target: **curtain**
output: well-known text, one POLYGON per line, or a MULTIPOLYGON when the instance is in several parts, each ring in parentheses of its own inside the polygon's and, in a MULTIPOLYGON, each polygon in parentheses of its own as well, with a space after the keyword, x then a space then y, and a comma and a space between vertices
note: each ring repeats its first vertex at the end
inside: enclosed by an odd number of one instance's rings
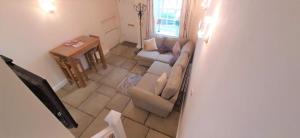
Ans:
POLYGON ((193 41, 194 42, 198 41, 197 40, 197 33, 199 29, 199 22, 203 15, 203 12, 201 6, 201 0, 183 0, 182 8, 181 11, 180 24, 180 28, 179 35, 180 39, 188 39, 193 41))
POLYGON ((147 0, 147 6, 146 17, 145 15, 146 19, 146 24, 145 22, 146 28, 146 38, 148 39, 153 37, 155 33, 154 30, 155 21, 154 16, 153 7, 154 9, 153 4, 153 0, 147 0))

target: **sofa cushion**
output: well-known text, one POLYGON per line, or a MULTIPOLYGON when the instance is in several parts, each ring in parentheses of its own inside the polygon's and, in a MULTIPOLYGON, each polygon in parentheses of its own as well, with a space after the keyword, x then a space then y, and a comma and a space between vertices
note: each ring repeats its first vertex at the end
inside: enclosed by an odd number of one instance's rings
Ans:
POLYGON ((164 45, 160 45, 160 47, 159 45, 157 51, 161 54, 166 54, 164 53, 172 52, 172 48, 169 47, 164 45))
POLYGON ((165 86, 167 82, 167 73, 162 73, 160 77, 156 80, 155 90, 154 94, 156 95, 160 95, 165 86))
POLYGON ((190 40, 189 42, 185 44, 181 50, 181 53, 188 53, 189 56, 191 56, 194 50, 194 45, 190 40))
POLYGON ((174 46, 178 39, 176 38, 172 38, 166 37, 163 42, 163 45, 167 46, 172 48, 174 46))
POLYGON ((169 62, 169 65, 172 66, 174 65, 177 60, 179 56, 177 55, 175 56, 173 55, 169 62))
POLYGON ((179 56, 180 54, 181 46, 180 48, 180 43, 177 41, 173 47, 172 50, 173 55, 175 56, 179 56))
POLYGON ((157 46, 155 40, 155 38, 150 38, 152 39, 145 40, 144 43, 144 50, 149 51, 157 50, 157 46))
POLYGON ((146 71, 149 73, 155 74, 156 75, 160 75, 165 72, 166 72, 168 75, 171 69, 171 66, 169 64, 156 61, 150 66, 150 68, 146 71))
POLYGON ((157 47, 158 46, 159 48, 159 46, 163 45, 163 43, 165 39, 165 37, 155 37, 157 47))
POLYGON ((148 73, 146 73, 138 83, 136 86, 137 87, 145 90, 146 91, 151 93, 154 94, 155 90, 156 81, 160 76, 148 73))
POLYGON ((147 51, 144 50, 140 51, 137 55, 137 59, 140 60, 138 59, 143 59, 155 61, 157 57, 159 54, 159 52, 155 51, 147 51))
POLYGON ((173 66, 171 70, 170 75, 169 75, 167 83, 161 95, 162 98, 163 96, 163 98, 168 100, 178 92, 181 84, 182 76, 182 67, 180 66, 173 66))
POLYGON ((187 39, 180 39, 179 42, 182 48, 188 41, 187 39))
POLYGON ((179 65, 180 66, 184 69, 185 69, 187 65, 189 60, 188 53, 182 53, 179 57, 175 63, 175 65, 179 65))
POLYGON ((172 59, 173 55, 172 53, 167 53, 163 54, 159 54, 156 58, 155 60, 158 61, 169 64, 171 59, 172 59))

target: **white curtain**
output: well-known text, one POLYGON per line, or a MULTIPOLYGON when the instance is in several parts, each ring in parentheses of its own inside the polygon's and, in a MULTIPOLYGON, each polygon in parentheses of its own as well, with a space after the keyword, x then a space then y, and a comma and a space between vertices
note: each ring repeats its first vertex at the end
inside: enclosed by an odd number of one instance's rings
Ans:
POLYGON ((155 22, 153 8, 154 8, 153 5, 153 0, 147 0, 147 6, 146 17, 145 15, 146 19, 146 24, 145 22, 146 28, 146 37, 147 39, 151 38, 155 35, 154 28, 155 22))
POLYGON ((180 26, 180 30, 179 35, 180 39, 189 39, 195 42, 196 42, 197 38, 197 33, 199 28, 199 22, 203 15, 203 12, 201 6, 201 0, 183 0, 182 9, 181 8, 180 26))

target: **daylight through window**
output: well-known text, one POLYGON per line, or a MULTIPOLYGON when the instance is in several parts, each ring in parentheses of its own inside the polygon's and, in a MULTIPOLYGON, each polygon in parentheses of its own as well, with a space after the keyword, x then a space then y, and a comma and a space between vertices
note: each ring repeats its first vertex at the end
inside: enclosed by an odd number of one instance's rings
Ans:
POLYGON ((182 0, 154 0, 154 8, 155 28, 155 33, 159 35, 163 35, 177 37, 179 36, 179 28, 181 8, 182 4, 182 0))

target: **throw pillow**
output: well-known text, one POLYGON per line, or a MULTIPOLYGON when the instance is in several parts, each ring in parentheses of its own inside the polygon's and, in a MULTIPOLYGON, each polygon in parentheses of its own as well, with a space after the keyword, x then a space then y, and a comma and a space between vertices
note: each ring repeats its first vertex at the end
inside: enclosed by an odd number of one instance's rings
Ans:
POLYGON ((179 56, 180 54, 181 46, 180 48, 180 43, 177 41, 173 47, 172 50, 174 56, 179 56))
POLYGON ((164 54, 170 52, 172 52, 172 49, 169 47, 164 45, 160 45, 159 47, 158 45, 158 51, 160 54, 164 54))
POLYGON ((150 38, 152 39, 145 40, 144 43, 144 50, 149 51, 157 50, 157 46, 155 40, 155 38, 150 38))
POLYGON ((177 59, 180 55, 180 49, 181 51, 180 47, 181 49, 180 44, 178 41, 177 41, 173 47, 172 50, 173 57, 172 58, 169 62, 170 66, 173 66, 175 63, 177 59))
POLYGON ((168 74, 164 73, 157 79, 155 87, 155 95, 160 95, 165 86, 167 82, 167 75, 168 74))
POLYGON ((174 96, 179 91, 181 84, 182 76, 183 78, 182 73, 183 73, 182 70, 181 66, 174 66, 171 70, 169 76, 168 75, 168 80, 166 85, 162 92, 161 97, 163 97, 163 98, 168 100, 174 96))

